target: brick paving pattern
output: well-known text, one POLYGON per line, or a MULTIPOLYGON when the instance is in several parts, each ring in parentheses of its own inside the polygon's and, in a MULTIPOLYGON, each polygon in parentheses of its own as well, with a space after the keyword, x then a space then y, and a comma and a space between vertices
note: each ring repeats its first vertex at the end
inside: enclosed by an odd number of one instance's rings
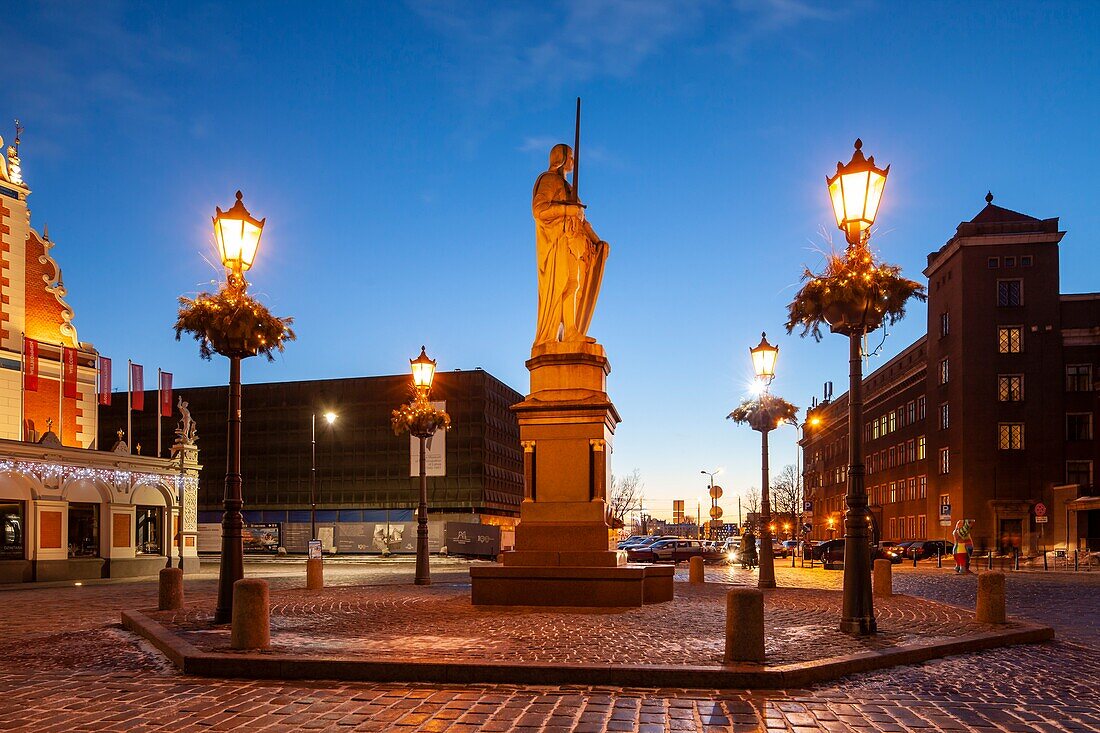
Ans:
MULTIPOLYGON (((736 691, 373 684, 212 680, 178 675, 154 649, 119 629, 118 610, 155 604, 154 583, 0 591, 4 633, 0 635, 0 730, 33 733, 60 731, 454 731, 752 731, 984 731, 1100 731, 1100 635, 1095 581, 1087 576, 1022 574, 1009 577, 1009 611, 1057 626, 1063 617, 1072 623, 1073 641, 998 650, 855 676, 808 690, 745 693, 736 691)), ((973 605, 972 581, 922 569, 895 573, 896 589, 963 605, 973 605)), ((410 583, 412 567, 334 566, 326 567, 329 583, 410 583)), ((778 568, 780 584, 835 588, 839 573, 778 568)), ((284 589, 300 583, 304 568, 250 567, 248 574, 271 576, 273 588, 284 589)), ((188 578, 187 596, 197 602, 214 597, 213 580, 188 578)), ((707 569, 713 580, 728 580, 742 571, 707 569)), ((455 581, 461 578, 461 566, 452 573, 437 572, 434 578, 455 581)))

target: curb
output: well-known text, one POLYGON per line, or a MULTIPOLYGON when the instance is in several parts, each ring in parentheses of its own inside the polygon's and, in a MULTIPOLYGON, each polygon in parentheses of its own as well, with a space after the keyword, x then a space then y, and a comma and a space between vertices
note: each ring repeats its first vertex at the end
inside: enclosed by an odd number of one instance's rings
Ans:
POLYGON ((341 657, 311 657, 268 653, 234 654, 201 651, 140 611, 122 611, 122 626, 148 640, 183 673, 207 677, 286 680, 319 679, 345 681, 439 683, 461 684, 492 683, 707 689, 779 689, 800 688, 854 674, 1006 646, 1053 641, 1055 634, 1053 628, 1016 621, 1016 628, 965 636, 941 642, 927 642, 887 650, 866 652, 810 662, 773 666, 743 664, 715 666, 608 665, 581 665, 530 663, 516 664, 486 661, 470 662, 399 661, 341 657))

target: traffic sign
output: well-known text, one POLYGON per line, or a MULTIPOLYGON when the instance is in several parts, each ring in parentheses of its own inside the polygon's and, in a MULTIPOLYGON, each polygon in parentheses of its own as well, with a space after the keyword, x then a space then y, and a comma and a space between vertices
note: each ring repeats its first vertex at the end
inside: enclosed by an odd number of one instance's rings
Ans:
POLYGON ((813 502, 808 500, 804 502, 804 513, 813 513, 813 502))
POLYGON ((1037 502, 1034 507, 1034 513, 1037 518, 1041 517, 1045 517, 1047 514, 1047 510, 1046 506, 1041 502, 1037 502))
POLYGON ((710 488, 710 497, 714 499, 720 499, 723 494, 723 489, 719 486, 716 485, 710 488))
POLYGON ((948 517, 947 519, 941 519, 939 523, 941 525, 939 526, 948 527, 951 525, 951 521, 948 517))
POLYGON ((941 525, 945 521, 949 521, 951 513, 951 504, 941 504, 939 511, 939 517, 941 521, 941 525))
POLYGON ((1045 515, 1040 515, 1035 518, 1036 523, 1046 523, 1049 521, 1049 517, 1045 515))
POLYGON ((711 518, 715 520, 719 520, 723 515, 723 511, 720 506, 715 505, 710 510, 710 514, 711 518))

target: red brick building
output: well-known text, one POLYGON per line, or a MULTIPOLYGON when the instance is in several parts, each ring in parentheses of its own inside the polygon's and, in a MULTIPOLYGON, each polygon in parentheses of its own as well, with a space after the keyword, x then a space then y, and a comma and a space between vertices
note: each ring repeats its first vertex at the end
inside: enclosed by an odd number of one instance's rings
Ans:
MULTIPOLYGON (((1066 232, 1058 231, 1058 218, 1041 220, 994 205, 990 196, 984 209, 969 222, 963 222, 943 247, 928 256, 928 332, 865 378, 864 436, 869 502, 879 540, 944 538, 956 519, 976 519, 977 545, 1030 552, 1045 547, 1100 543, 1100 512, 1078 498, 1094 494, 1094 473, 1100 454, 1094 431, 1098 408, 1095 371, 1100 361, 1100 293, 1064 295, 1059 289, 1059 244, 1066 232), (1048 522, 1036 522, 1036 503, 1047 508, 1048 522)), ((813 537, 842 536, 847 461, 847 394, 816 408, 817 427, 807 425, 803 443, 807 493, 813 505, 813 537)))

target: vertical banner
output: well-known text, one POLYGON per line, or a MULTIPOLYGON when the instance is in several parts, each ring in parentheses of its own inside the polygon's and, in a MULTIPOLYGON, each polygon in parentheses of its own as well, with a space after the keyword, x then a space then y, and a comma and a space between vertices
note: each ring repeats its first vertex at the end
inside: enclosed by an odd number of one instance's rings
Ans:
MULTIPOLYGON (((144 395, 143 368, 141 364, 130 363, 131 401, 131 409, 135 411, 143 411, 144 407, 144 395)), ((126 437, 130 440, 130 435, 126 437)))
POLYGON ((38 392, 39 362, 39 344, 36 340, 24 337, 24 390, 38 392))
POLYGON ((112 374, 112 363, 110 358, 98 356, 99 377, 98 405, 111 406, 112 374))
POLYGON ((160 376, 159 393, 160 399, 159 414, 163 417, 172 417, 173 412, 172 407, 172 374, 167 372, 161 371, 160 376))
POLYGON ((77 350, 66 346, 62 346, 63 370, 63 379, 64 383, 63 392, 64 399, 76 399, 80 397, 77 388, 77 350))

